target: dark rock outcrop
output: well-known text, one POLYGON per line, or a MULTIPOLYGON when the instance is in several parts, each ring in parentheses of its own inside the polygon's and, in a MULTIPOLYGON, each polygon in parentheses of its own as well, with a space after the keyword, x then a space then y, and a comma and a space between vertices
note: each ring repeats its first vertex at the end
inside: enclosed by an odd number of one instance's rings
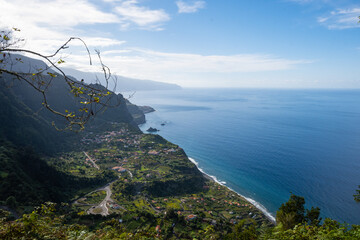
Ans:
POLYGON ((148 132, 158 132, 159 130, 155 128, 150 127, 147 131, 148 132))

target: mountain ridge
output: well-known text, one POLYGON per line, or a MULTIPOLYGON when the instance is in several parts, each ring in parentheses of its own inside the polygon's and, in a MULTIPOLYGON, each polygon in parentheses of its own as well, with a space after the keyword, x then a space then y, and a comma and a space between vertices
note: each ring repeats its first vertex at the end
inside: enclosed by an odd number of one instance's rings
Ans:
MULTIPOLYGON (((121 76, 115 74, 114 76, 117 81, 115 90, 112 82, 109 82, 109 88, 116 92, 142 91, 161 90, 182 90, 181 86, 175 84, 162 82, 151 80, 140 79, 132 78, 121 76)), ((68 75, 73 77, 77 79, 84 79, 86 83, 87 79, 91 81, 97 80, 97 76, 101 83, 103 77, 103 73, 98 72, 85 72, 77 70, 70 68, 65 67, 61 69, 68 75)))

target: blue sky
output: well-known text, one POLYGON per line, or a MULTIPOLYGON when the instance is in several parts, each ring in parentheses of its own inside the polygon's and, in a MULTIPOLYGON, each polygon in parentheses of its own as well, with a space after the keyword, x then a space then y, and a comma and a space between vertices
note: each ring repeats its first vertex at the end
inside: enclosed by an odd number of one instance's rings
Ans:
MULTIPOLYGON (((86 0, 73 1, 65 0, 40 1, 28 0, 0 0, 2 15, 0 27, 18 27, 26 41, 24 48, 29 48, 46 53, 53 51, 71 36, 83 37, 91 49, 100 49, 103 60, 113 71, 122 76, 176 83, 186 87, 250 87, 273 88, 360 88, 360 25, 357 18, 360 14, 360 2, 352 0, 245 0, 104 0, 100 1, 86 0)), ((90 67, 80 43, 74 43, 71 48, 62 54, 68 66, 87 71, 98 71, 98 66, 90 67)))

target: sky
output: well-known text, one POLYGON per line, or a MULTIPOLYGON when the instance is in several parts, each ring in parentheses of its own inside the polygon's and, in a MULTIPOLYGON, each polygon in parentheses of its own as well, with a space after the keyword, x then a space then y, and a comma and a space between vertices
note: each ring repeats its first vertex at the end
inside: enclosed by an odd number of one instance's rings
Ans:
POLYGON ((360 0, 189 0, 50 0, 0 0, 0 29, 15 27, 21 29, 17 36, 26 40, 20 47, 37 51, 46 54, 54 52, 70 37, 80 37, 85 41, 91 52, 95 64, 90 67, 85 48, 80 41, 71 41, 70 48, 61 52, 60 57, 67 62, 63 65, 84 71, 100 71, 100 66, 96 60, 95 49, 100 50, 103 62, 116 74, 127 77, 146 79, 179 84, 184 87, 233 87, 256 88, 360 88, 360 25, 358 17, 360 13, 360 0))

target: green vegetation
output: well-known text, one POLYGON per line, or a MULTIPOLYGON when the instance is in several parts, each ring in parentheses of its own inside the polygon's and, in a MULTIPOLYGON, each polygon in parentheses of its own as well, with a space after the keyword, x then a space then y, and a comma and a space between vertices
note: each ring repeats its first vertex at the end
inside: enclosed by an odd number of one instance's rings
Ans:
POLYGON ((83 194, 83 192, 105 184, 116 177, 112 171, 101 170, 93 171, 84 171, 82 175, 78 172, 74 172, 71 164, 65 164, 59 159, 53 161, 46 162, 40 157, 29 149, 17 148, 8 142, 3 141, 0 148, 0 163, 3 172, 0 184, 0 201, 6 201, 10 197, 14 198, 22 207, 38 205, 46 201, 61 202, 66 202, 83 194))
POLYGON ((189 221, 178 215, 175 210, 170 209, 163 215, 157 215, 144 211, 129 211, 123 214, 113 214, 106 217, 102 217, 98 215, 84 215, 80 212, 76 212, 66 204, 56 204, 46 203, 29 214, 25 214, 22 218, 15 221, 7 221, 8 213, 5 211, 0 211, 0 239, 7 239, 114 239, 218 239, 277 239, 281 240, 294 239, 304 240, 321 239, 329 240, 336 239, 347 239, 351 240, 360 238, 360 227, 355 225, 350 227, 327 218, 322 225, 315 226, 305 223, 299 224, 289 230, 284 230, 279 226, 271 228, 258 228, 254 220, 242 220, 235 225, 211 225, 197 220, 189 221))
POLYGON ((320 209, 312 207, 311 210, 307 210, 305 215, 305 198, 301 197, 291 194, 289 201, 281 205, 276 215, 276 219, 278 224, 285 230, 291 229, 295 227, 296 225, 301 224, 306 222, 309 225, 313 226, 317 226, 321 223, 321 218, 319 218, 320 214, 320 209))
POLYGON ((106 192, 104 191, 98 191, 91 193, 85 196, 87 198, 84 201, 89 204, 97 204, 101 202, 105 197, 106 196, 106 192))
POLYGON ((360 202, 360 184, 358 187, 359 189, 356 190, 356 194, 354 195, 354 199, 356 202, 360 202))
POLYGON ((275 226, 260 211, 237 194, 207 178, 190 162, 182 149, 157 135, 143 134, 136 129, 113 123, 100 131, 93 129, 80 135, 80 143, 75 144, 78 151, 63 152, 51 157, 41 158, 29 152, 17 150, 9 143, 0 149, 4 168, 1 174, 3 180, 0 185, 1 199, 4 205, 19 212, 29 213, 12 223, 14 215, 6 210, 1 210, 0 239, 22 238, 63 239, 78 237, 78 239, 205 239, 357 239, 360 235, 360 227, 343 225, 328 218, 321 222, 319 208, 304 209, 305 199, 291 194, 289 201, 281 206, 276 217, 279 225, 275 226), (105 201, 106 209, 99 205, 106 199, 105 185, 110 189, 111 197, 105 201), (45 204, 31 212, 31 207, 50 200, 59 204, 45 204), (22 161, 19 155, 30 162, 22 161), (15 172, 19 175, 14 179, 15 172), (66 201, 72 204, 60 203, 66 201))
MULTIPOLYGON (((0 129, 0 239, 300 239, 360 239, 360 225, 348 226, 330 219, 320 220, 320 208, 305 209, 305 199, 291 194, 289 201, 281 206, 276 217, 278 225, 276 226, 260 211, 239 195, 205 177, 187 157, 182 149, 157 135, 141 134, 124 103, 104 113, 100 113, 88 128, 80 134, 67 134, 56 132, 51 123, 61 124, 61 121, 50 112, 41 111, 42 96, 36 95, 28 85, 21 85, 8 89, 0 87, 1 112, 0 129)), ((66 84, 66 80, 51 73, 44 77, 46 82, 53 78, 58 80, 53 83, 58 90, 46 92, 50 104, 60 110, 68 109, 66 114, 73 121, 72 112, 77 111, 79 106, 76 102, 76 97, 66 97, 69 90, 66 84)), ((0 83, 4 84, 13 81, 5 67, 5 57, 0 64, 0 83)), ((143 115, 134 105, 129 104, 137 121, 143 121, 143 115)), ((360 201, 360 189, 354 196, 355 200, 360 201)), ((98 97, 90 96, 93 103, 98 103, 98 97)), ((121 102, 126 102, 121 95, 117 95, 121 102)), ((75 95, 83 89, 75 88, 75 95)), ((85 122, 79 119, 81 128, 85 122)), ((91 89, 101 88, 92 85, 91 89)), ((2 36, 3 42, 9 41, 2 36)))
MULTIPOLYGON (((90 235, 95 233, 107 220, 116 221, 122 218, 121 231, 115 234, 131 233, 136 235, 141 232, 147 236, 169 238, 197 238, 215 231, 220 237, 232 232, 232 228, 243 219, 249 222, 253 221, 255 230, 273 226, 260 211, 230 190, 204 177, 194 164, 190 162, 182 149, 157 135, 143 134, 138 131, 120 124, 114 124, 106 131, 89 131, 81 135, 81 144, 77 144, 78 151, 64 152, 52 157, 42 158, 38 157, 38 161, 46 167, 44 171, 49 173, 33 173, 47 179, 29 184, 33 187, 38 184, 40 189, 52 189, 53 193, 50 197, 34 190, 23 189, 20 193, 33 193, 37 196, 36 201, 28 196, 23 199, 15 194, 9 196, 9 189, 4 189, 4 204, 21 212, 28 206, 34 206, 46 201, 61 202, 68 202, 72 199, 78 199, 66 208, 66 214, 62 208, 57 207, 52 214, 58 218, 59 236, 68 237, 72 234, 70 230, 75 224, 80 224, 90 235), (111 182, 111 198, 106 203, 109 215, 105 217, 88 215, 89 211, 93 214, 104 214, 103 209, 97 205, 105 199, 106 193, 104 189, 94 190, 111 182), (55 188, 56 183, 51 180, 58 175, 59 179, 55 182, 63 184, 55 188), (49 182, 49 186, 42 186, 45 182, 49 182)), ((47 216, 36 215, 40 225, 48 224, 48 228, 57 228, 51 224, 46 222, 47 216)), ((27 221, 26 216, 18 221, 12 229, 22 226, 22 221, 27 221)), ((10 229, 5 229, 5 235, 9 233, 10 229)), ((2 171, 7 174, 12 171, 2 171)), ((30 214, 40 214, 36 211, 30 214)), ((44 234, 48 231, 44 228, 44 234)))
MULTIPOLYGON (((256 228, 273 226, 261 212, 237 194, 214 182, 205 178, 195 165, 190 162, 182 149, 157 135, 144 134, 121 127, 99 133, 94 132, 86 133, 81 140, 83 147, 101 169, 111 169, 118 172, 118 180, 111 185, 112 195, 112 200, 108 202, 109 212, 113 214, 120 214, 125 221, 131 221, 126 225, 133 229, 146 229, 155 228, 158 224, 160 229, 168 228, 166 237, 172 238, 176 236, 197 237, 209 230, 210 225, 222 235, 231 231, 231 227, 242 219, 253 220, 256 224, 256 228), (141 218, 141 228, 137 216, 141 213, 147 217, 141 218)), ((80 208, 88 201, 84 200, 76 207, 80 208)), ((101 213, 100 209, 95 208, 92 213, 101 213)), ((63 160, 69 158, 62 155, 63 160)))

